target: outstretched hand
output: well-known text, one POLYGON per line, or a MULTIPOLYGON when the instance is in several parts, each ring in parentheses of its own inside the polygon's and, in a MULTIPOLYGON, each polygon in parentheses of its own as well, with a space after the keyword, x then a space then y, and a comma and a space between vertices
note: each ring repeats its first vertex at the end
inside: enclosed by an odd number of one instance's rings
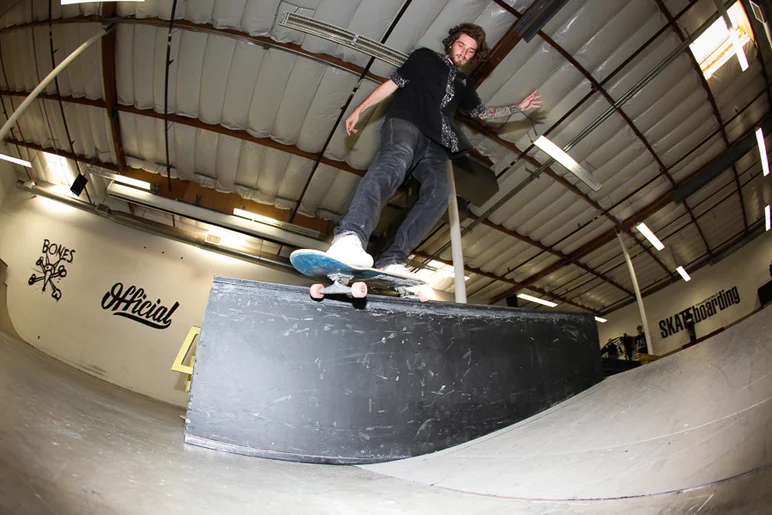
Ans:
POLYGON ((345 127, 346 131, 349 136, 353 133, 357 133, 359 131, 354 128, 359 119, 359 111, 355 109, 349 116, 345 121, 345 127))
POLYGON ((524 112, 533 109, 537 109, 541 107, 543 103, 542 97, 538 93, 538 89, 537 89, 527 97, 518 105, 521 111, 524 112))

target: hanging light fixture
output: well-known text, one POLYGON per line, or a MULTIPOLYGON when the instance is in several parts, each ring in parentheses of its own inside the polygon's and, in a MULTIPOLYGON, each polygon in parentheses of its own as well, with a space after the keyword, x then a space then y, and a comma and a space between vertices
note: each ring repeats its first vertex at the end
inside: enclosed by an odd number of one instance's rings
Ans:
POLYGON ((755 133, 762 166, 763 174, 766 177, 769 173, 769 168, 767 152, 766 150, 764 133, 762 128, 758 128, 755 133))
POLYGON ((690 281, 690 276, 682 266, 678 266, 676 270, 681 276, 684 280, 685 281, 690 281))
POLYGON ((0 159, 14 163, 25 167, 30 168, 32 167, 31 163, 28 161, 10 156, 4 154, 0 154, 0 159))
MULTIPOLYGON (((85 3, 90 3, 92 0, 61 0, 61 5, 69 5, 85 3)), ((116 2, 120 1, 125 2, 132 2, 137 3, 144 2, 144 0, 102 0, 109 2, 116 2)))
POLYGON ((547 138, 542 135, 534 141, 534 145, 542 150, 559 163, 583 182, 594 191, 599 191, 603 186, 576 161, 562 149, 556 145, 547 138))
POLYGON ((664 245, 648 227, 644 223, 640 223, 636 228, 641 234, 645 236, 650 243, 659 251, 664 250, 664 245))
POLYGON ((553 302, 542 299, 526 294, 521 293, 516 296, 525 300, 544 305, 550 307, 555 307, 559 304, 553 302))

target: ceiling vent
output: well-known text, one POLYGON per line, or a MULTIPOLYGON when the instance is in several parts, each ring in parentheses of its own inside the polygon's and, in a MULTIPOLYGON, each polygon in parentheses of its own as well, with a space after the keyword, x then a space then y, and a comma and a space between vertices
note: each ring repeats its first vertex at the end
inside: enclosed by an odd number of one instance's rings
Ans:
POLYGON ((407 58, 407 54, 402 53, 376 41, 331 24, 295 13, 286 11, 280 19, 279 25, 319 37, 353 49, 397 67, 401 66, 407 58))

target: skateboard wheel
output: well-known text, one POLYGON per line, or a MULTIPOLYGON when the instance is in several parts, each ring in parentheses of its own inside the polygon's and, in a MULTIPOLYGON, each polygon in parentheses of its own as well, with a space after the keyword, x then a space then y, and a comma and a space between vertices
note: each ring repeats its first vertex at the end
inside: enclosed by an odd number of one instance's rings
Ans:
POLYGON ((418 293, 419 300, 423 303, 424 302, 426 302, 430 300, 430 296, 424 291, 423 290, 419 290, 418 293))
POLYGON ((351 285, 351 290, 353 298, 362 298, 366 297, 367 293, 367 285, 363 282, 356 282, 351 285))
POLYGON ((315 299, 322 299, 324 296, 324 285, 320 284, 315 284, 311 286, 310 291, 310 296, 315 299))

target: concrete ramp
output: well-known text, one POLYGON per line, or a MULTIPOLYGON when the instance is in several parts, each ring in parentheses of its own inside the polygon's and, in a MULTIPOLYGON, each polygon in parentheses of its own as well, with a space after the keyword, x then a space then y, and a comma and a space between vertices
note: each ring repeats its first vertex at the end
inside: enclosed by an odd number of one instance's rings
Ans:
MULTIPOLYGON (((182 443, 184 411, 127 391, 70 368, 17 340, 0 334, 0 513, 17 515, 62 514, 190 515, 231 514, 426 514, 431 513, 477 515, 653 515, 658 514, 767 515, 772 504, 772 471, 768 452, 739 425, 734 438, 693 439, 691 446, 661 445, 655 461, 644 456, 631 460, 626 455, 653 439, 659 421, 639 415, 626 387, 653 384, 644 377, 649 370, 660 381, 665 377, 651 364, 613 379, 611 389, 621 398, 603 410, 583 414, 576 406, 606 390, 606 381, 578 399, 499 434, 452 451, 465 454, 466 461, 449 461, 450 452, 404 461, 420 482, 402 480, 355 467, 295 463, 214 452, 182 443), (533 435, 528 439, 531 455, 523 458, 530 466, 520 468, 510 449, 498 444, 478 456, 472 452, 478 445, 505 441, 500 437, 540 425, 545 435, 538 450, 533 435), (464 464, 468 470, 449 468, 442 474, 434 472, 437 485, 429 487, 417 466, 440 458, 450 465, 464 464), (568 434, 550 428, 544 421, 570 425, 570 421, 551 418, 564 409, 584 422, 568 434), (595 435, 607 432, 609 440, 593 449, 578 444, 590 442, 580 431, 595 435), (577 499, 536 499, 538 494, 568 495, 562 484, 579 494, 577 499), (500 495, 468 493, 471 489, 485 491, 481 481, 488 481, 500 495), (667 493, 629 496, 647 486, 667 493), (632 451, 600 456, 625 442, 632 451), (632 426, 642 426, 635 443, 627 433, 632 426), (698 460, 695 467, 676 466, 688 459, 698 460), (713 482, 686 489, 681 487, 719 478, 713 482), (711 473, 694 474, 699 465, 711 473), (547 458, 537 471, 538 455, 547 458), (593 422, 592 415, 606 416, 593 422), (606 498, 590 498, 602 492, 606 498), (561 434, 565 441, 551 440, 561 434), (594 480, 606 477, 601 486, 594 480)), ((726 400, 762 386, 766 353, 758 344, 741 342, 745 330, 731 331, 731 338, 705 348, 708 353, 727 345, 758 350, 732 353, 722 367, 745 372, 736 383, 715 377, 717 398, 726 400)), ((681 386, 693 393, 709 383, 670 364, 681 386)), ((679 410, 676 424, 696 424, 699 412, 691 409, 711 400, 705 395, 679 410)), ((662 410, 676 411, 667 392, 671 382, 655 388, 655 397, 666 400, 662 410)), ((695 360, 707 366, 687 368, 691 374, 718 365, 701 354, 695 360)), ((678 355, 665 359, 687 366, 678 355)), ((653 406, 643 406, 644 413, 652 413, 653 406)), ((390 464, 369 468, 385 470, 390 464)), ((769 349, 769 336, 762 347, 769 349)))
POLYGON ((769 308, 697 346, 639 368, 612 377, 561 404, 513 426, 464 445, 419 458, 368 466, 368 470, 417 483, 457 491, 501 497, 537 499, 603 499, 658 495, 729 482, 763 472, 767 475, 772 463, 772 319, 769 308))

